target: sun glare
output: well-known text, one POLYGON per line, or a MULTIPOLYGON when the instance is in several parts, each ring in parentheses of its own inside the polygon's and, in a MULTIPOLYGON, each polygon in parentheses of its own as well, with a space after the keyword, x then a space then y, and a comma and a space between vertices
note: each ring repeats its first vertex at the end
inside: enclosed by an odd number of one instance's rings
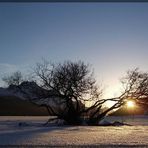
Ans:
POLYGON ((132 108, 136 105, 135 104, 134 101, 130 101, 132 100, 128 101, 127 102, 127 107, 132 108))

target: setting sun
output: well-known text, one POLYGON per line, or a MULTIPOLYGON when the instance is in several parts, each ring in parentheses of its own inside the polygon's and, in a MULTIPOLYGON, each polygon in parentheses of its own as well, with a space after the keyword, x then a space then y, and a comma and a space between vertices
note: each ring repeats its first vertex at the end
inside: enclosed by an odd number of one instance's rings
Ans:
POLYGON ((135 106, 135 102, 130 100, 131 101, 127 101, 127 107, 132 108, 135 106))

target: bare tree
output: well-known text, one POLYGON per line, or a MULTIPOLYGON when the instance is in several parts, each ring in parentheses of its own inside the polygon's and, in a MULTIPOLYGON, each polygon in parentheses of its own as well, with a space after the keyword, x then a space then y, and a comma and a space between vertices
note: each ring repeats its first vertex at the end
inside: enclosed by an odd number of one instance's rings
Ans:
POLYGON ((21 72, 19 71, 17 71, 11 74, 12 75, 4 76, 2 79, 8 86, 13 85, 17 85, 21 84, 22 81, 23 83, 23 77, 21 72))
POLYGON ((128 99, 132 99, 137 102, 135 103, 141 104, 145 104, 145 105, 147 104, 148 106, 148 74, 147 72, 143 72, 139 71, 139 70, 137 67, 136 69, 128 71, 127 74, 122 80, 123 85, 125 90, 124 97, 126 97, 128 99))
POLYGON ((57 116, 58 118, 63 119, 69 124, 80 124, 84 121, 84 117, 86 117, 85 122, 89 125, 97 125, 107 114, 115 109, 117 109, 124 105, 129 99, 133 99, 139 104, 148 104, 148 73, 144 72, 140 72, 138 68, 128 71, 125 77, 123 77, 121 81, 123 85, 123 90, 120 96, 113 98, 101 99, 102 91, 101 87, 96 84, 96 81, 91 70, 89 66, 80 61, 78 62, 72 62, 68 61, 62 64, 51 64, 45 60, 43 63, 38 63, 34 70, 37 77, 39 78, 42 88, 49 90, 54 93, 49 95, 48 99, 42 98, 44 103, 46 99, 46 104, 52 114, 57 116), (107 101, 112 101, 115 103, 109 108, 103 109, 104 105, 107 101), (47 103, 51 99, 56 104, 54 109, 53 104, 47 103))
POLYGON ((34 71, 39 81, 40 86, 45 89, 53 92, 51 96, 51 93, 48 98, 39 98, 36 100, 42 100, 42 101, 41 105, 46 104, 48 107, 53 116, 54 115, 61 119, 63 119, 69 124, 82 124, 83 121, 86 116, 86 120, 87 124, 93 125, 98 124, 98 122, 104 118, 107 113, 112 110, 121 106, 123 102, 122 101, 122 97, 106 99, 101 99, 102 91, 101 87, 96 84, 96 81, 93 75, 93 73, 89 66, 89 65, 84 64, 82 61, 74 62, 67 61, 62 64, 52 64, 46 61, 42 62, 44 63, 38 63, 35 68, 34 71), (110 101, 108 100, 115 101, 115 105, 108 109, 104 110, 102 108, 106 102, 106 101, 110 101))

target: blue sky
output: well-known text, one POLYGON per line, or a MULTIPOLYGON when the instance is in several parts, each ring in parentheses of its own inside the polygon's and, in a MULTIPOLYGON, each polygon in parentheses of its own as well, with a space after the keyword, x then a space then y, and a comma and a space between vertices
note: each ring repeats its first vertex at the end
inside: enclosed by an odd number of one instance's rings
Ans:
MULTIPOLYGON (((18 70, 25 72, 32 66, 43 58, 55 62, 61 62, 65 60, 70 60, 74 61, 81 60, 91 64, 95 71, 96 79, 104 85, 105 89, 106 97, 111 96, 116 96, 119 92, 119 80, 125 73, 129 69, 138 67, 142 70, 147 70, 148 60, 147 61, 148 53, 148 3, 1 3, 0 8, 0 76, 18 70)), ((0 85, 3 85, 2 81, 0 85)))

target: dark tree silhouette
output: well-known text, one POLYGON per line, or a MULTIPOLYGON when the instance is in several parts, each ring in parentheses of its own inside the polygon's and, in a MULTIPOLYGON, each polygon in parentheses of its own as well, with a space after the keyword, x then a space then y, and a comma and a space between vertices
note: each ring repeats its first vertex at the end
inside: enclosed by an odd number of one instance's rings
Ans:
POLYGON ((122 79, 123 86, 124 86, 126 94, 125 92, 124 97, 128 99, 133 99, 136 103, 140 105, 145 105, 143 106, 147 105, 148 107, 148 74, 147 72, 143 72, 139 71, 139 70, 137 67, 136 69, 128 71, 126 76, 122 79))
POLYGON ((102 91, 101 87, 96 84, 96 81, 90 68, 89 65, 84 64, 82 61, 77 62, 73 62, 67 61, 62 64, 52 64, 46 61, 42 62, 44 63, 38 63, 34 69, 34 71, 37 77, 37 80, 39 80, 38 84, 43 88, 54 93, 50 94, 47 98, 43 97, 37 98, 37 101, 41 100, 40 101, 41 105, 46 105, 50 111, 51 114, 56 116, 60 119, 66 120, 65 121, 69 124, 81 124, 85 121, 86 123, 90 125, 94 125, 98 124, 100 120, 106 116, 106 114, 112 110, 121 106, 123 102, 122 100, 122 96, 117 98, 103 99, 101 99, 102 91), (115 101, 115 103, 112 107, 105 110, 103 110, 104 105, 108 100, 113 101, 115 101))
POLYGON ((11 74, 12 75, 5 76, 1 79, 6 83, 6 85, 10 86, 11 85, 17 85, 21 84, 22 81, 23 83, 23 77, 21 72, 19 71, 17 71, 11 74))

